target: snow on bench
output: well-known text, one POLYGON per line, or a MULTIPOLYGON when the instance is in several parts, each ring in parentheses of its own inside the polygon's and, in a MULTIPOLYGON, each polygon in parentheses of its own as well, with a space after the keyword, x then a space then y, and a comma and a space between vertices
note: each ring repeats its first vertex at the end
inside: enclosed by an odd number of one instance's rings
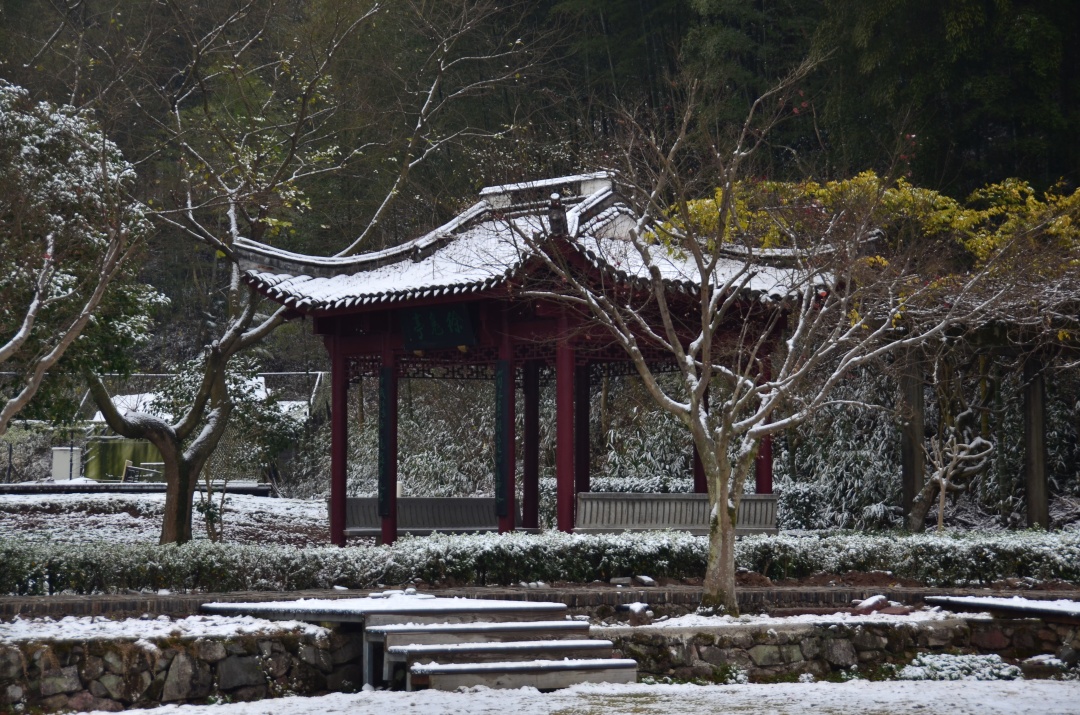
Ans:
POLYGON ((453 690, 459 687, 474 687, 479 684, 492 688, 509 688, 533 687, 542 690, 553 690, 581 683, 634 683, 637 677, 637 662, 629 659, 581 659, 577 660, 544 660, 480 663, 439 663, 415 664, 408 669, 407 690, 413 690, 419 684, 438 690, 453 690))
MULTIPOLYGON (((429 535, 435 532, 453 534, 499 531, 494 498, 436 498, 412 497, 397 499, 397 531, 399 535, 407 533, 420 536, 429 535)), ((345 537, 369 537, 382 538, 382 520, 378 513, 378 501, 376 497, 346 498, 346 516, 345 537)), ((520 511, 516 514, 515 523, 521 525, 520 511)))
MULTIPOLYGON (((578 533, 615 533, 625 531, 658 530, 666 529, 688 531, 695 535, 708 535, 710 507, 707 494, 630 493, 612 492, 582 492, 577 495, 577 525, 574 531, 578 533)), ((772 494, 749 494, 742 497, 740 502, 735 533, 739 536, 762 533, 776 534, 776 496, 772 494)))
POLYGON ((953 610, 981 612, 985 611, 997 616, 1038 618, 1063 623, 1080 623, 1080 602, 1062 599, 1056 600, 1041 600, 1018 597, 1006 598, 1002 597, 928 596, 924 599, 927 604, 940 606, 953 610))

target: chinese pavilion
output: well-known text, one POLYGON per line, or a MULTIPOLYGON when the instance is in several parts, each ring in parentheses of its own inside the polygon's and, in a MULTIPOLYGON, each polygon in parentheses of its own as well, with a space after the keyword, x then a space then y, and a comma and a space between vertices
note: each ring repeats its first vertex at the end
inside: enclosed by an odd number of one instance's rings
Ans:
MULTIPOLYGON (((632 373, 633 365, 605 328, 558 296, 561 280, 537 251, 556 255, 585 280, 609 290, 647 290, 647 275, 638 254, 625 237, 636 225, 636 215, 619 197, 610 174, 603 172, 482 189, 479 201, 450 222, 421 237, 395 247, 354 257, 308 257, 242 239, 235 247, 245 279, 266 296, 313 320, 314 333, 323 336, 332 364, 330 532, 333 543, 345 544, 348 384, 368 375, 379 377, 378 505, 384 543, 392 543, 397 533, 397 404, 399 377, 490 379, 495 382, 495 504, 500 532, 515 528, 515 396, 520 386, 523 406, 521 527, 539 526, 539 415, 541 370, 554 372, 556 399, 556 441, 557 527, 573 530, 576 492, 589 490, 589 379, 602 371, 632 373)), ((674 306, 685 305, 689 330, 697 319, 695 269, 669 256, 660 266, 674 306)), ((757 492, 772 492, 771 454, 763 443, 758 465, 757 492)), ((755 293, 782 291, 780 276, 763 271, 751 287, 755 293)), ((658 350, 646 358, 673 369, 671 354, 658 350)), ((707 491, 703 475, 695 459, 695 491, 707 491)), ((731 268, 736 271, 744 262, 732 259, 731 268)))

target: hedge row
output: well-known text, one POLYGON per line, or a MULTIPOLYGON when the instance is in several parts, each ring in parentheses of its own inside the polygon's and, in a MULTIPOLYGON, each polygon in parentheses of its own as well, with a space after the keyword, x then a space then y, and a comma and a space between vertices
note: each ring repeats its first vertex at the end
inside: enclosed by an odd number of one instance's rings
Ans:
MULTIPOLYGON (((412 578, 462 584, 502 584, 536 580, 581 582, 635 574, 675 577, 702 576, 706 565, 707 540, 674 531, 612 535, 573 535, 550 531, 541 535, 510 534, 403 538, 392 546, 371 546, 307 548, 221 544, 200 541, 181 546, 105 544, 72 545, 0 540, 0 594, 97 593, 149 589, 224 591, 245 590, 291 590, 333 587, 368 588, 380 583, 402 583, 412 578)), ((806 576, 814 573, 883 570, 935 585, 981 584, 1013 576, 1080 582, 1080 533, 1008 532, 983 534, 918 535, 833 533, 802 536, 757 536, 739 540, 736 550, 738 566, 776 578, 806 576)))

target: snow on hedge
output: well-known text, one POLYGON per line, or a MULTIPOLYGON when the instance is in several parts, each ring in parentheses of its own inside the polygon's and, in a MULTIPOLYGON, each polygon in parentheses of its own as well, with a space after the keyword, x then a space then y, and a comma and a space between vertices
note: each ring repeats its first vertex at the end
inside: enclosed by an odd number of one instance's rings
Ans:
MULTIPOLYGON (((148 589, 225 591, 240 590, 293 590, 330 587, 367 588, 418 578, 430 583, 510 584, 525 581, 588 581, 639 574, 661 577, 702 576, 708 547, 705 539, 680 532, 650 532, 601 535, 587 535, 546 532, 537 536, 519 533, 402 538, 395 545, 305 548, 196 542, 181 546, 107 543, 79 544, 36 543, 13 539, 0 539, 0 594, 91 593, 148 589)), ((923 534, 919 535, 838 533, 798 536, 754 536, 739 540, 735 549, 738 566, 776 578, 805 576, 816 572, 883 571, 937 585, 976 585, 1014 576, 1080 582, 1080 534, 1073 532, 1016 532, 923 534)))

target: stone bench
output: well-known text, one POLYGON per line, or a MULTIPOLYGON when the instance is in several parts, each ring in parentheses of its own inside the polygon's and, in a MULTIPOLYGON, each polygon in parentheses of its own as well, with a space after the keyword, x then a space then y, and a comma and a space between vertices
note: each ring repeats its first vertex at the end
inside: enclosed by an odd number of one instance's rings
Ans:
MULTIPOLYGON (((709 531, 709 502, 707 494, 689 493, 670 494, 662 493, 581 492, 577 494, 576 533, 615 533, 625 531, 661 530, 666 529, 688 531, 695 535, 707 535, 709 531)), ((742 496, 737 516, 736 535, 742 536, 753 534, 776 534, 776 496, 772 494, 751 494, 742 496)))
MULTIPOLYGON (((411 497, 397 499, 397 531, 399 535, 407 533, 419 536, 429 535, 436 532, 454 534, 498 531, 498 519, 496 515, 494 498, 447 498, 411 497)), ((380 538, 382 520, 378 513, 378 500, 374 497, 346 498, 346 514, 345 537, 371 537, 380 538)), ((520 524, 521 517, 519 511, 515 517, 515 523, 520 524)))

